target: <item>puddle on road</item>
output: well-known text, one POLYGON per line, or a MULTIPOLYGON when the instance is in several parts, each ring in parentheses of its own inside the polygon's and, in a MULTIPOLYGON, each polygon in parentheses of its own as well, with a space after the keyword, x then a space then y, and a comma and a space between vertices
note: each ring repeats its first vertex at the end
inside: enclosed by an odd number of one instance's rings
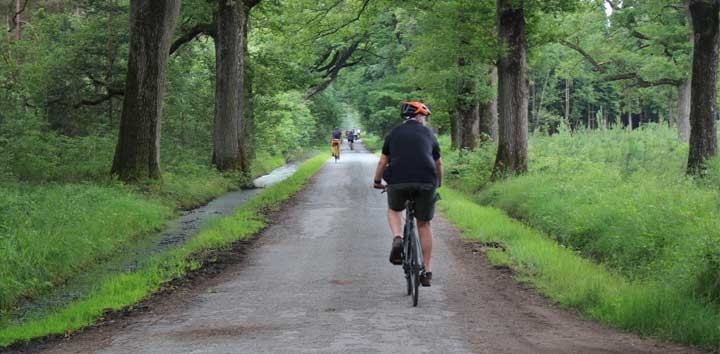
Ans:
POLYGON ((207 205, 194 209, 182 212, 179 217, 168 222, 163 231, 147 236, 142 236, 132 244, 119 249, 116 254, 71 279, 63 286, 55 289, 40 298, 29 300, 21 304, 15 309, 11 309, 0 318, 0 328, 10 324, 17 324, 43 315, 70 303, 84 298, 104 279, 111 275, 124 272, 130 272, 142 267, 149 257, 184 243, 198 233, 202 225, 210 219, 229 215, 239 206, 261 191, 261 189, 280 182, 288 178, 297 170, 299 163, 289 163, 254 181, 256 188, 236 191, 228 193, 211 201, 207 205))

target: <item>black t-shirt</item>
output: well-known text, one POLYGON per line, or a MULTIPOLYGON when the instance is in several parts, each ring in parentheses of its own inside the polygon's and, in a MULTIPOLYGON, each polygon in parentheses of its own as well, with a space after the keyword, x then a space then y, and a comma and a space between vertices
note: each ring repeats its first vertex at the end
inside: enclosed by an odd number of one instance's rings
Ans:
POLYGON ((421 123, 414 120, 409 120, 394 129, 385 137, 382 153, 391 159, 382 176, 388 184, 411 183, 431 183, 437 185, 437 175, 435 163, 440 157, 440 150, 438 142, 432 130, 421 123))
POLYGON ((334 130, 333 130, 332 134, 332 138, 335 139, 341 139, 342 137, 342 132, 338 129, 334 130))

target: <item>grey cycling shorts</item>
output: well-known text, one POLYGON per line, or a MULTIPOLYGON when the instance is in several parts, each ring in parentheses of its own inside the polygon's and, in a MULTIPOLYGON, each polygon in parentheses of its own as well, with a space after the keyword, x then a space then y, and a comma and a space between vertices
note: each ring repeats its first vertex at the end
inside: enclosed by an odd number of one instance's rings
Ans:
POLYGON ((436 191, 436 187, 432 184, 424 183, 400 183, 388 185, 386 189, 388 198, 388 204, 389 208, 395 211, 401 211, 405 209, 405 202, 413 197, 415 201, 415 216, 417 220, 424 221, 429 221, 433 219, 434 215, 436 201, 440 199, 436 191))

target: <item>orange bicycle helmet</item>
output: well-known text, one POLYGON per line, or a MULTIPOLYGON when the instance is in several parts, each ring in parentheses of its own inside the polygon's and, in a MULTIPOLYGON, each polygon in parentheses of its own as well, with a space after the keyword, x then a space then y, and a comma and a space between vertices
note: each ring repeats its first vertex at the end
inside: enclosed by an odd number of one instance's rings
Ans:
POLYGON ((403 103, 401 107, 401 117, 404 119, 409 119, 414 117, 415 115, 420 114, 427 116, 431 116, 431 112, 429 109, 424 103, 416 101, 409 101, 403 103))

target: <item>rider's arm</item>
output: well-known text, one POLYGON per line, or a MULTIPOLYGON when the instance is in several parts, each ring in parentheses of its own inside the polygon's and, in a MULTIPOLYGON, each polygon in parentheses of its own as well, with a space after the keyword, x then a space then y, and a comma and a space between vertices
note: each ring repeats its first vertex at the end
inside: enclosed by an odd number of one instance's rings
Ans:
POLYGON ((374 177, 374 184, 376 185, 381 183, 382 179, 383 173, 389 161, 389 156, 382 154, 377 165, 374 177), (379 181, 381 182, 379 183, 375 183, 379 181))
POLYGON ((442 186, 443 174, 442 162, 440 158, 439 157, 436 161, 435 159, 435 165, 438 183, 438 187, 442 186))
POLYGON ((435 162, 435 166, 437 178, 437 187, 442 186, 443 176, 442 162, 441 160, 440 147, 436 137, 433 135, 433 140, 432 155, 435 162))

